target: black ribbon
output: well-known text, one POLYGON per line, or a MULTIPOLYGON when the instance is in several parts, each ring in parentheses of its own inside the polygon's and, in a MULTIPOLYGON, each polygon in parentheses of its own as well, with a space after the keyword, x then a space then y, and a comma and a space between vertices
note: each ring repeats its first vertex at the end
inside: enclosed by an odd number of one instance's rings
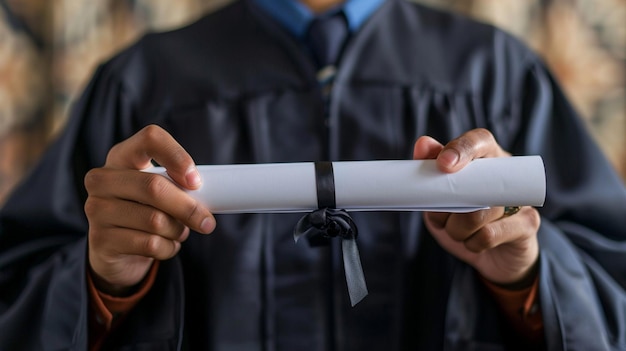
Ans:
POLYGON ((332 162, 316 162, 315 167, 318 204, 318 209, 307 214, 300 219, 294 229, 294 238, 296 242, 303 236, 307 237, 313 242, 320 239, 327 239, 338 237, 342 239, 342 252, 344 268, 348 290, 352 306, 354 306, 364 298, 368 293, 356 240, 358 233, 356 224, 345 210, 336 209, 334 179, 332 162))

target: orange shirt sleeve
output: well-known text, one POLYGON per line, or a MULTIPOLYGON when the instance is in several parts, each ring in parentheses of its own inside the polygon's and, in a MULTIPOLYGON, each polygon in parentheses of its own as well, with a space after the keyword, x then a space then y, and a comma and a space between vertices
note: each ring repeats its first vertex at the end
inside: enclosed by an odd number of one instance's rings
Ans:
POLYGON ((117 297, 106 294, 96 289, 89 269, 87 273, 87 280, 89 299, 89 351, 99 351, 107 337, 129 311, 144 297, 151 288, 154 283, 158 268, 159 262, 155 261, 139 288, 135 293, 130 296, 124 297, 117 297))
POLYGON ((518 334, 530 343, 534 345, 542 345, 544 341, 544 331, 543 320, 538 296, 539 280, 537 276, 532 285, 526 288, 518 290, 512 290, 506 289, 483 279, 484 284, 493 296, 504 314, 518 334))

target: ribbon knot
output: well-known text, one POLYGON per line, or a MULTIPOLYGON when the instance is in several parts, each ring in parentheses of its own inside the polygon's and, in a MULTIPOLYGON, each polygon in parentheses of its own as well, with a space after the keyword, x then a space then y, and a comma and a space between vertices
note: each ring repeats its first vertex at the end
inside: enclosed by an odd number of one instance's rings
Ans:
POLYGON ((343 239, 356 239, 358 232, 356 225, 347 212, 343 210, 332 208, 323 208, 312 212, 302 218, 298 223, 296 227, 296 232, 304 233, 306 232, 315 231, 315 233, 311 232, 311 236, 321 235, 326 238, 330 238, 339 237, 343 239))
POLYGON ((358 232, 356 225, 348 213, 344 210, 332 208, 322 208, 307 214, 300 219, 294 229, 294 239, 297 243, 301 237, 306 236, 313 239, 317 237, 322 237, 329 238, 338 237, 342 239, 342 252, 344 268, 351 305, 354 306, 364 298, 368 293, 363 271, 358 250, 356 243, 356 239, 358 232))

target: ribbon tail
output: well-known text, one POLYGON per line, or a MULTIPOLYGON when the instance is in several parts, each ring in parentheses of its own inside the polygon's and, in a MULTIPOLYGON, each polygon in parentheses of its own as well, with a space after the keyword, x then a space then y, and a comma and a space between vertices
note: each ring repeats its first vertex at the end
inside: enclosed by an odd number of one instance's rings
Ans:
POLYGON ((306 215, 305 215, 299 220, 294 228, 293 234, 294 242, 298 242, 300 238, 307 235, 311 230, 311 226, 309 220, 309 214, 308 214, 306 215))
POLYGON ((342 240, 342 252, 345 274, 349 295, 352 307, 361 301, 364 297, 368 295, 368 290, 366 284, 356 240, 353 238, 342 240))

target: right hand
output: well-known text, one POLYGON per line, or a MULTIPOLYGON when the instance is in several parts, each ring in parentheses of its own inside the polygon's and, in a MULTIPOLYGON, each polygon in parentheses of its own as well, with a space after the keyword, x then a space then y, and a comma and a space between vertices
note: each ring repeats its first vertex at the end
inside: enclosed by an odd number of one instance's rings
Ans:
POLYGON ((103 292, 116 296, 126 295, 131 288, 141 282, 155 260, 169 259, 177 254, 183 241, 189 236, 190 228, 199 233, 211 233, 215 227, 215 220, 211 212, 191 197, 181 188, 193 190, 201 186, 201 178, 190 155, 179 145, 169 133, 157 126, 152 125, 146 127, 128 139, 114 146, 109 152, 104 167, 90 170, 85 177, 85 184, 88 194, 84 209, 89 223, 89 262, 96 287, 103 292), (153 159, 165 168, 175 184, 163 176, 139 171, 151 167, 153 159))

